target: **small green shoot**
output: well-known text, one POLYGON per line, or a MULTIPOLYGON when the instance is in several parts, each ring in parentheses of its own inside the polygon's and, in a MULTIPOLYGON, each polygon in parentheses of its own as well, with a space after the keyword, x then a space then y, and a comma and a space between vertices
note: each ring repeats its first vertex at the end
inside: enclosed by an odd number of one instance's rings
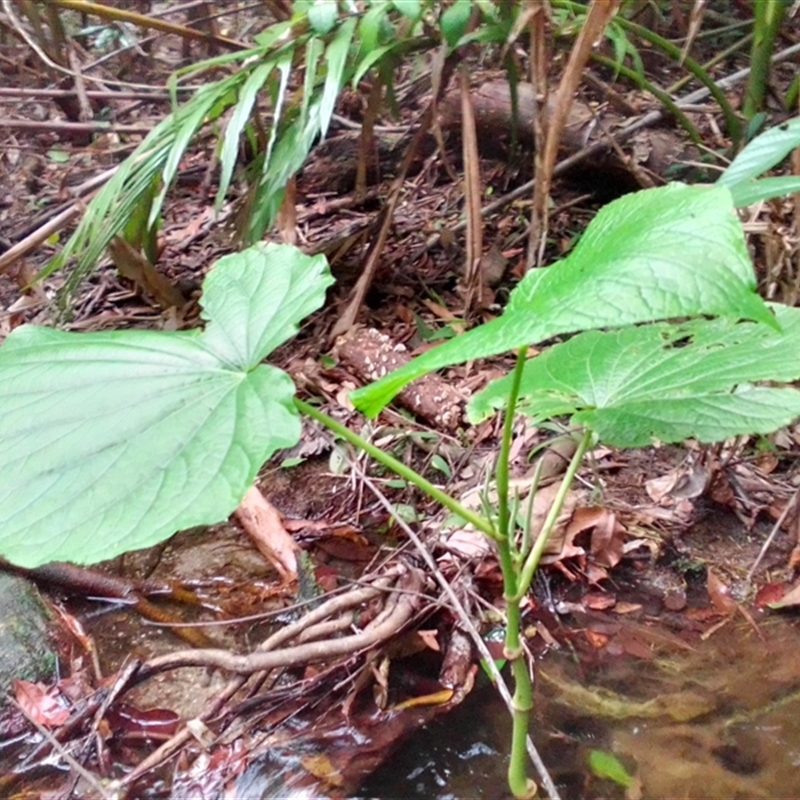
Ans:
POLYGON ((628 788, 633 785, 635 779, 627 771, 617 757, 613 754, 607 751, 596 749, 592 749, 589 754, 588 762, 590 770, 593 774, 602 779, 609 780, 624 788, 628 788))

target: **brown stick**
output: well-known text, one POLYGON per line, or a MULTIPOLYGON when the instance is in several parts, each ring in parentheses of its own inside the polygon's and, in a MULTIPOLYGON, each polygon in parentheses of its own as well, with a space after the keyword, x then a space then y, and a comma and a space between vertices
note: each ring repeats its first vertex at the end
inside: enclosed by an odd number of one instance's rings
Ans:
POLYGON ((79 132, 111 132, 147 135, 152 130, 152 126, 113 124, 101 121, 93 121, 75 122, 60 120, 37 121, 2 117, 0 121, 0 128, 35 132, 39 131, 72 133, 79 132))
MULTIPOLYGON (((59 230, 84 209, 85 205, 84 200, 77 200, 64 208, 48 221, 40 226, 0 255, 0 275, 4 272, 9 266, 45 241, 54 233, 59 230)), ((113 167, 87 181, 74 192, 80 197, 87 197, 97 190, 114 175, 119 167, 113 167)))
MULTIPOLYGON (((85 94, 90 99, 127 100, 170 101, 171 97, 168 92, 155 89, 151 91, 140 91, 86 90, 85 94)), ((18 98, 22 99, 31 98, 43 98, 47 99, 72 97, 76 96, 76 91, 71 89, 43 89, 16 87, 0 87, 0 97, 18 98)), ((177 91, 190 92, 196 91, 196 86, 176 86, 177 91)))
POLYGON ((531 245, 528 251, 528 267, 540 262, 547 233, 547 201, 561 136, 585 66, 596 41, 618 9, 620 0, 592 0, 582 28, 570 53, 569 59, 556 92, 548 118, 544 151, 536 178, 533 202, 534 223, 531 228, 531 245))

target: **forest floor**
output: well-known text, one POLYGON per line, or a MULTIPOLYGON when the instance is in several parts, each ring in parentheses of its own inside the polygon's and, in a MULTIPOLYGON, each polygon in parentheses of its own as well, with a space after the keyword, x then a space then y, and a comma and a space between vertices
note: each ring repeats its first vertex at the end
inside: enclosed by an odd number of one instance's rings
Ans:
MULTIPOLYGON (((791 614, 800 597, 793 589, 800 556, 800 426, 763 438, 743 438, 712 448, 695 443, 622 452, 597 447, 569 498, 525 612, 527 647, 542 671, 539 696, 570 711, 544 711, 536 739, 565 797, 634 796, 644 783, 647 796, 770 796, 791 777, 756 730, 772 722, 791 740, 789 719, 800 672, 794 665, 798 632, 791 614), (573 730, 604 720, 598 739, 637 775, 632 787, 616 788, 584 768, 586 744, 573 730), (628 723, 645 718, 648 733, 637 743, 628 723), (571 653, 570 664, 548 660, 557 651, 571 653)), ((184 738, 184 761, 151 771, 143 760, 230 687, 218 674, 186 666, 130 690, 116 711, 114 759, 141 772, 137 797, 188 796, 190 788, 210 792, 234 785, 277 795, 295 782, 331 796, 352 796, 404 738, 464 701, 483 676, 462 636, 468 623, 484 637, 502 620, 502 576, 492 552, 474 532, 454 529, 439 509, 408 486, 389 479, 340 443, 307 424, 301 444, 264 467, 258 487, 309 557, 307 577, 326 594, 379 579, 400 562, 423 566, 423 549, 462 603, 458 609, 431 583, 414 624, 362 659, 296 665, 228 708, 204 728, 214 743, 205 762, 184 738)), ((337 283, 326 305, 272 361, 292 374, 302 396, 319 398, 327 411, 360 431, 364 426, 346 396, 364 381, 364 353, 402 345, 411 356, 497 315, 525 267, 528 199, 510 200, 485 219, 485 293, 481 307, 466 320, 459 225, 463 208, 457 131, 448 130, 446 154, 431 143, 406 183, 376 275, 351 331, 332 337, 363 266, 391 176, 391 157, 374 173, 366 197, 354 192, 353 128, 361 121, 363 97, 347 96, 331 132, 298 177, 294 237, 305 251, 328 254, 337 283)), ((286 584, 233 522, 180 534, 160 548, 126 555, 98 569, 138 597, 136 612, 119 604, 100 614, 95 598, 108 596, 100 585, 73 584, 73 574, 47 578, 54 597, 80 619, 99 656, 99 673, 92 676, 88 658, 64 678, 80 693, 116 681, 132 657, 147 661, 187 646, 171 628, 193 644, 246 652, 290 622, 298 587, 286 584), (143 584, 185 593, 164 603, 144 600, 143 584)), ((233 250, 238 197, 214 212, 216 163, 212 138, 190 150, 165 210, 157 267, 187 300, 182 308, 165 308, 107 261, 83 281, 64 317, 55 304, 65 273, 30 283, 70 232, 67 226, 0 271, 0 341, 22 323, 57 324, 68 330, 179 329, 198 325, 197 300, 203 277, 217 259, 233 250)), ((160 100, 97 98, 114 113, 110 131, 70 126, 51 95, 0 95, 0 180, 0 245, 4 252, 91 191, 86 182, 127 155, 168 109, 166 92, 160 100)), ((500 443, 497 419, 472 427, 390 409, 365 432, 374 441, 467 504, 477 503, 500 443)), ((599 206, 641 185, 641 174, 594 164, 554 183, 547 263, 567 253, 599 206)), ((750 247, 765 296, 794 304, 800 282, 788 203, 755 208, 746 219, 750 247)), ((545 447, 553 465, 534 503, 533 521, 544 519, 569 454, 547 446, 553 432, 521 425, 514 431, 513 483, 523 501, 533 480, 532 455, 545 447)), ((118 72, 158 86, 183 56, 180 40, 162 35, 148 54, 134 51, 113 61, 118 72)), ((514 363, 510 356, 451 368, 439 378, 458 404, 514 363)), ((486 198, 501 198, 530 177, 524 160, 487 152, 481 164, 486 198)), ((0 67, 8 89, 50 85, 30 53, 8 47, 0 67)), ((406 92, 400 121, 386 117, 377 135, 406 136, 424 106, 424 92, 406 92)), ((588 105, 607 102, 606 87, 643 113, 656 102, 599 77, 580 99, 588 105)), ((711 151, 726 143, 712 110, 692 113, 711 151)), ((683 148, 682 134, 665 122, 658 133, 683 148)), ((501 72, 475 73, 475 86, 504 80, 501 72)), ((56 788, 51 774, 31 786, 56 788)), ((720 75, 736 66, 734 58, 717 66, 720 75)), ((656 82, 668 84, 669 64, 656 82)), ((102 775, 102 757, 89 759, 102 775)))

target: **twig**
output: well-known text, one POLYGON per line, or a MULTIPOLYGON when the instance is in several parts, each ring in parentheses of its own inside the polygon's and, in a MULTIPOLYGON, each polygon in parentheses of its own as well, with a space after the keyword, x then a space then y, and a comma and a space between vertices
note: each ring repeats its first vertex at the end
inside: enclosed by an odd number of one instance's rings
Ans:
POLYGON ((84 204, 80 201, 76 201, 56 216, 10 248, 0 256, 0 275, 4 272, 12 263, 40 245, 48 239, 51 235, 59 230, 82 210, 84 204))
MULTIPOLYGON (((26 30, 20 19, 14 13, 10 0, 2 0, 3 8, 5 12, 10 26, 19 37, 35 52, 44 63, 57 72, 65 74, 75 79, 76 75, 72 70, 58 64, 51 59, 47 55, 26 30)), ((231 40, 225 40, 221 37, 210 37, 198 31, 192 29, 161 22, 150 18, 154 24, 149 27, 162 28, 166 26, 169 31, 188 38, 207 40, 212 39, 231 48, 231 40)), ((102 86, 113 85, 132 87, 138 89, 147 90, 153 88, 147 84, 142 84, 105 78, 101 79, 88 75, 84 75, 85 80, 92 81, 102 86)), ((126 13, 106 6, 97 6, 101 11, 105 11, 107 16, 120 13, 126 13)), ((236 43, 238 49, 245 50, 247 45, 236 43)), ((68 0, 64 0, 58 4, 67 7, 68 0)), ((88 65, 86 69, 91 69, 95 65, 88 65)))
POLYGON ((39 121, 2 117, 0 121, 0 129, 14 129, 34 132, 39 131, 72 133, 73 132, 114 132, 128 134, 138 134, 145 135, 151 132, 152 126, 118 124, 106 122, 101 120, 87 121, 79 121, 55 120, 39 121))
MULTIPOLYGON (((86 90, 85 94, 90 99, 127 100, 160 101, 170 102, 171 98, 168 91, 154 89, 150 91, 118 91, 86 90)), ((0 87, 0 97, 19 98, 23 100, 27 98, 43 98, 48 99, 74 97, 77 92, 73 89, 61 89, 49 88, 41 89, 22 87, 0 87)), ((175 87, 178 92, 194 92, 199 87, 187 85, 181 85, 175 87)))
POLYGON ((115 800, 120 796, 115 787, 106 785, 97 776, 90 772, 74 758, 70 754, 58 740, 42 725, 27 713, 24 707, 12 698, 11 702, 48 742, 66 764, 86 781, 98 794, 104 800, 115 800))
POLYGON ((746 577, 746 583, 749 587, 756 571, 771 545, 774 539, 791 510, 797 508, 798 502, 798 498, 800 498, 800 486, 787 502, 785 507, 779 517, 776 521, 769 535, 760 550, 753 564, 746 577))

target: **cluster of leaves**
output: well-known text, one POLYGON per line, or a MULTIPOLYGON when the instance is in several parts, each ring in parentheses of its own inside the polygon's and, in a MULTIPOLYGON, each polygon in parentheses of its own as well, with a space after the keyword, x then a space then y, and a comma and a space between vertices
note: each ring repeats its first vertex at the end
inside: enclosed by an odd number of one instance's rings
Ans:
MULTIPOLYGON (((132 221, 152 234, 158 225, 166 195, 175 180, 185 153, 204 126, 218 124, 220 173, 215 205, 219 209, 227 196, 243 144, 255 155, 247 170, 250 189, 245 225, 239 236, 245 246, 258 241, 275 218, 289 180, 303 165, 313 144, 327 133, 339 94, 348 83, 354 86, 372 69, 391 92, 393 70, 402 55, 443 45, 450 50, 474 39, 504 41, 517 10, 500 6, 486 0, 476 5, 485 23, 475 35, 466 33, 473 4, 460 0, 445 8, 432 0, 370 0, 367 11, 357 14, 350 4, 333 0, 303 0, 295 3, 292 19, 273 24, 255 37, 256 43, 251 49, 216 57, 177 71, 169 81, 173 96, 179 81, 189 80, 221 68, 235 70, 219 81, 201 85, 189 100, 178 106, 150 133, 93 200, 72 237, 46 270, 45 275, 76 259, 76 267, 71 270, 67 290, 74 290, 81 278, 96 265, 112 238, 126 230, 132 221), (259 106, 259 99, 266 99, 267 112, 259 106)), ((139 233, 139 241, 153 240, 153 236, 139 233)))
MULTIPOLYGON (((397 65, 411 54, 442 47, 449 53, 470 43, 507 43, 517 36, 523 15, 518 4, 463 0, 446 4, 430 0, 369 0, 361 12, 342 0, 296 0, 291 19, 271 25, 255 37, 253 48, 210 59, 175 72, 170 88, 220 69, 235 71, 220 80, 201 85, 187 102, 177 105, 130 156, 92 202, 77 229, 44 273, 48 274, 76 259, 65 290, 69 294, 96 264, 115 235, 124 234, 130 242, 154 243, 165 198, 179 171, 181 161, 203 127, 218 125, 220 173, 215 206, 220 209, 229 191, 239 156, 245 148, 254 156, 245 173, 248 183, 247 212, 241 216, 240 242, 245 246, 259 240, 274 219, 289 181, 303 165, 313 144, 328 131, 338 96, 346 85, 356 86, 368 72, 374 73, 393 101, 393 75, 397 65)), ((677 58, 677 48, 620 16, 608 28, 620 69, 626 54, 636 54, 630 35, 645 36, 677 58)), ((731 125, 736 121, 722 93, 690 58, 684 63, 715 95, 731 125)), ((555 9, 578 21, 586 8, 572 0, 554 0, 555 9)))

